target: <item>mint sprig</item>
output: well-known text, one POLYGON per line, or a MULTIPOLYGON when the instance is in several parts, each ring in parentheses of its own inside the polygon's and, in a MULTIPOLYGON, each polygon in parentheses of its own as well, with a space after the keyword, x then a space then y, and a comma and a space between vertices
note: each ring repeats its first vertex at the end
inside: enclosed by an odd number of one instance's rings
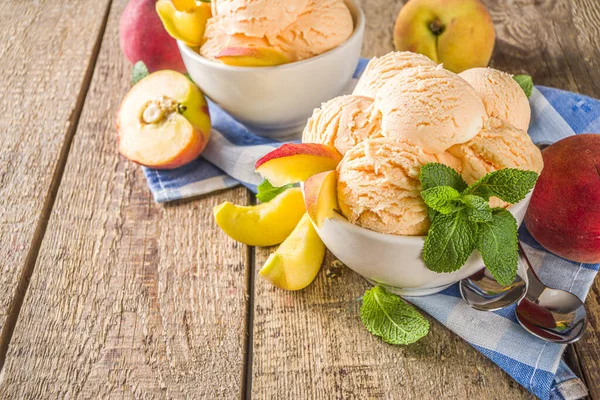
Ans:
POLYGON ((522 89, 525 93, 528 99, 530 97, 533 89, 533 81, 531 76, 523 74, 519 75, 516 75, 512 78, 520 85, 522 89))
POLYGON ((485 265, 500 284, 507 287, 514 280, 518 264, 518 241, 516 221, 510 212, 502 208, 490 209, 489 199, 494 196, 510 203, 518 203, 529 193, 536 183, 538 176, 536 172, 510 168, 491 172, 468 187, 457 172, 446 166, 436 163, 431 163, 421 167, 420 178, 423 189, 421 195, 428 208, 431 225, 426 238, 423 250, 423 258, 428 269, 439 273, 456 271, 461 268, 475 249, 480 251, 485 265))
POLYGON ((365 327, 371 334, 381 337, 384 342, 397 345, 405 345, 413 343, 425 336, 429 331, 430 323, 414 307, 406 303, 399 297, 390 293, 384 288, 380 286, 376 286, 365 292, 360 310, 360 317, 365 327))
POLYGON ((136 85, 140 80, 149 75, 149 71, 147 67, 143 61, 137 61, 134 65, 132 71, 132 84, 136 85))
POLYGON ((269 202, 282 192, 294 186, 294 184, 290 184, 280 187, 276 187, 272 185, 269 181, 265 179, 262 183, 257 186, 257 196, 256 194, 257 199, 263 203, 269 202))

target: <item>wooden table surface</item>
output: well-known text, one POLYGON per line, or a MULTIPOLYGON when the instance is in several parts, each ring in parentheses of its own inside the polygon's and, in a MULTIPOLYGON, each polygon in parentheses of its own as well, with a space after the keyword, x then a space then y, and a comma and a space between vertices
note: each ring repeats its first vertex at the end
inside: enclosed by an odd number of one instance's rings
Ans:
MULTIPOLYGON (((212 207, 225 200, 250 205, 254 197, 241 187, 194 199, 163 205, 154 204, 140 168, 117 154, 114 120, 118 105, 130 86, 131 68, 119 50, 118 21, 126 1, 5 0, 0 8, 0 244, 0 399, 112 398, 143 399, 183 398, 382 399, 414 399, 465 398, 496 399, 532 398, 527 392, 491 362, 434 320, 430 334, 415 346, 393 347, 368 334, 359 320, 359 297, 368 284, 351 270, 332 267, 330 255, 313 285, 297 294, 278 290, 255 275, 270 251, 237 244, 218 229, 212 217, 212 207)), ((598 0, 487 0, 498 35, 492 66, 513 73, 529 73, 537 83, 600 97, 600 5, 598 0)), ((588 296, 589 328, 583 339, 567 351, 568 362, 587 383, 591 398, 600 400, 600 283, 598 279, 588 296)), ((392 50, 391 26, 403 0, 361 0, 367 19, 363 56, 381 55, 392 50)))

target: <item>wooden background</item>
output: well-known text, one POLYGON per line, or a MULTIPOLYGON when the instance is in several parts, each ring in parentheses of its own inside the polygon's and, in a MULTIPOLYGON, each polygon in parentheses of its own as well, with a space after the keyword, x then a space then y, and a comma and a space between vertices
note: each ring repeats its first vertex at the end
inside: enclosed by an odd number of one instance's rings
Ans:
MULTIPOLYGON (((191 200, 164 205, 154 204, 140 168, 117 155, 113 122, 117 107, 130 85, 130 67, 121 54, 118 41, 118 21, 126 0, 71 1, 67 0, 6 0, 0 8, 0 136, 0 324, 0 399, 110 398, 143 399, 225 398, 346 399, 532 398, 528 393, 488 360, 435 321, 430 334, 415 346, 393 347, 368 334, 358 318, 359 297, 368 285, 352 271, 326 263, 314 284, 300 293, 283 292, 254 277, 269 252, 234 243, 215 226, 210 209, 224 200, 250 205, 253 197, 242 187, 191 200)), ((514 73, 529 72, 537 83, 600 97, 600 3, 596 0, 487 0, 498 35, 492 66, 514 73)), ((588 295, 589 329, 585 337, 568 351, 568 361, 587 383, 592 399, 600 399, 600 279, 588 295)), ((363 56, 382 55, 392 49, 392 24, 404 1, 361 0, 368 19, 363 56)))

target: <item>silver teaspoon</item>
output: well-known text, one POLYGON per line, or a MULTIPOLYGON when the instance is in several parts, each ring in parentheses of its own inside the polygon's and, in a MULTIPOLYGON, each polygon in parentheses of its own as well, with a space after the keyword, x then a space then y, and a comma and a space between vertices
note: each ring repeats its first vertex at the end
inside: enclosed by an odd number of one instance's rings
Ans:
POLYGON ((529 284, 525 297, 519 301, 516 310, 516 318, 523 328, 535 336, 551 342, 562 343, 572 343, 580 339, 584 332, 587 322, 586 310, 583 302, 575 295, 569 292, 548 287, 541 282, 531 267, 525 255, 524 256, 528 266, 527 277, 529 284))
MULTIPOLYGON (((471 276, 460 281, 459 287, 461 295, 465 302, 475 309, 485 311, 495 311, 509 306, 521 300, 525 295, 527 291, 527 282, 523 280, 518 273, 510 286, 503 286, 498 283, 485 267, 471 276)), ((523 274, 527 268, 527 261, 523 252, 519 245, 519 272, 523 274)))

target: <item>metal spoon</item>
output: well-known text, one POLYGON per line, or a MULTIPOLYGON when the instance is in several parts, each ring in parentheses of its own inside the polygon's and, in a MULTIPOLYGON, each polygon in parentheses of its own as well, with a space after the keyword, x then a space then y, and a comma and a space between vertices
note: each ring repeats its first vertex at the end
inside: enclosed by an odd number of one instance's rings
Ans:
POLYGON ((575 295, 567 291, 555 289, 545 286, 539 279, 525 256, 524 256, 528 265, 527 274, 529 285, 526 295, 518 304, 516 310, 516 317, 521 326, 535 336, 548 341, 559 343, 572 343, 580 339, 584 332, 587 322, 586 310, 583 302, 575 295))
MULTIPOLYGON (((508 286, 503 286, 498 283, 487 269, 485 268, 466 278, 460 281, 459 287, 462 298, 473 308, 484 311, 495 311, 509 306, 521 300, 525 295, 527 291, 527 282, 523 280, 518 273, 512 284, 508 286)), ((524 274, 527 267, 527 261, 523 252, 519 246, 519 272, 524 274)))

